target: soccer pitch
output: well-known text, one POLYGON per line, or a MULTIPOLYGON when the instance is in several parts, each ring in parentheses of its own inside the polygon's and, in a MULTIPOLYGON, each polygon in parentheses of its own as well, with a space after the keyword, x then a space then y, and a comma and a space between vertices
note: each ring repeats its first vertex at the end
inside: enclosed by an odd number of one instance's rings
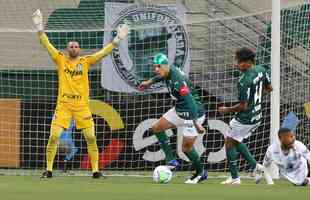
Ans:
POLYGON ((40 177, 30 176, 2 176, 0 179, 0 188, 1 200, 35 200, 39 199, 50 200, 72 199, 77 200, 99 199, 120 200, 179 200, 197 200, 201 199, 220 200, 232 200, 236 199, 241 200, 262 200, 266 199, 274 200, 278 199, 285 200, 297 199, 295 200, 305 200, 310 198, 310 187, 296 187, 285 181, 276 181, 274 186, 269 186, 264 184, 256 185, 252 180, 244 180, 242 184, 237 186, 229 185, 219 185, 220 179, 211 179, 202 184, 192 185, 187 185, 183 183, 185 177, 174 177, 170 183, 166 184, 155 184, 151 178, 131 177, 109 177, 105 179, 94 180, 89 177, 56 177, 52 179, 46 179, 40 180, 40 177))

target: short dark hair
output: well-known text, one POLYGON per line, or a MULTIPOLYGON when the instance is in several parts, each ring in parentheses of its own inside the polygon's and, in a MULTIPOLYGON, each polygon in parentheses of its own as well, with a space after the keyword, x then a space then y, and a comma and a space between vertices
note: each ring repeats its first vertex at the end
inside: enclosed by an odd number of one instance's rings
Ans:
POLYGON ((293 131, 287 128, 280 128, 278 132, 278 135, 281 135, 285 133, 291 132, 293 131))
POLYGON ((250 61, 254 63, 255 61, 255 57, 256 55, 254 51, 249 48, 245 47, 238 49, 235 54, 236 58, 238 62, 243 62, 250 61))

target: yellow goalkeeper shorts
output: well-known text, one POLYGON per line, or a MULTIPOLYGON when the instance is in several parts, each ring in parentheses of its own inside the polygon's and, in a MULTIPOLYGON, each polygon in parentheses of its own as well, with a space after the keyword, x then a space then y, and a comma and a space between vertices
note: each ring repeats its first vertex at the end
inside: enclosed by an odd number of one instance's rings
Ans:
POLYGON ((66 129, 68 128, 72 119, 74 119, 76 124, 76 128, 78 129, 82 129, 92 127, 94 124, 91 112, 88 105, 76 105, 68 103, 58 103, 56 107, 52 122, 52 124, 54 124, 62 127, 66 129))

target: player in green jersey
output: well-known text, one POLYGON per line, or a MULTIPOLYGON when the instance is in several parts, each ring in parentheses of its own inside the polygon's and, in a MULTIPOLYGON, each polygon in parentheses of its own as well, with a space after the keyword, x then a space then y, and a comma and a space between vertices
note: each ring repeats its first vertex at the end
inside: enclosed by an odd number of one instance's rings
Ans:
POLYGON ((156 76, 149 80, 141 82, 140 88, 143 89, 154 83, 161 81, 165 83, 172 98, 176 100, 176 105, 163 115, 152 127, 150 131, 155 134, 160 144, 162 149, 165 153, 168 165, 178 168, 179 164, 172 154, 172 152, 167 135, 165 134, 165 130, 178 127, 183 127, 183 133, 182 150, 193 164, 196 170, 195 174, 184 183, 195 184, 207 179, 207 172, 204 168, 200 158, 194 147, 194 144, 198 134, 204 134, 205 130, 202 125, 205 120, 205 112, 199 96, 189 80, 185 75, 178 67, 168 64, 168 59, 166 55, 161 53, 155 55, 153 62, 155 70, 156 76))
POLYGON ((271 81, 269 75, 264 67, 259 65, 255 65, 255 54, 250 48, 241 48, 236 51, 235 56, 237 63, 237 67, 242 73, 242 74, 238 82, 238 97, 239 103, 231 107, 227 107, 223 106, 218 108, 219 113, 225 113, 234 112, 236 113, 234 117, 230 122, 230 129, 227 133, 227 136, 225 140, 226 154, 231 175, 228 179, 222 182, 222 184, 240 184, 241 181, 238 175, 237 164, 237 152, 239 152, 249 163, 254 173, 258 173, 263 170, 263 166, 257 163, 249 151, 246 145, 242 141, 250 135, 260 124, 262 117, 262 106, 261 104, 263 92, 268 93, 272 91, 271 81))

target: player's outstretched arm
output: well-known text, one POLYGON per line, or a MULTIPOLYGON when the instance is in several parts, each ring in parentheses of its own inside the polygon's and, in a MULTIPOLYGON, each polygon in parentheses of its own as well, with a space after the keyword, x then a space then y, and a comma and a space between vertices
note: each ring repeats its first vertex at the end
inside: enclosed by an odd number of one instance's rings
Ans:
POLYGON ((245 101, 240 101, 239 103, 231 107, 228 107, 222 106, 218 108, 218 112, 222 113, 237 112, 245 111, 248 107, 248 103, 245 101))
POLYGON ((40 40, 41 44, 45 47, 50 55, 54 61, 57 61, 57 57, 59 52, 50 42, 47 36, 44 32, 43 23, 43 16, 40 10, 38 9, 33 13, 32 18, 32 20, 35 27, 38 32, 38 33, 40 40))
POLYGON ((269 146, 265 155, 263 163, 264 168, 263 172, 264 170, 264 177, 266 181, 267 184, 269 185, 273 185, 274 183, 272 178, 270 174, 272 162, 273 162, 271 150, 272 148, 273 147, 269 146))
POLYGON ((120 41, 122 40, 128 35, 129 31, 129 26, 126 24, 121 24, 117 29, 117 35, 113 40, 113 41, 104 47, 104 48, 97 52, 91 55, 87 56, 88 60, 91 65, 94 64, 100 60, 104 57, 110 54, 115 47, 119 45, 120 41))
POLYGON ((236 112, 240 112, 244 111, 248 109, 248 105, 249 97, 248 93, 250 86, 251 88, 251 83, 244 83, 238 88, 239 94, 239 98, 238 96, 239 102, 239 103, 233 106, 229 107, 222 106, 218 108, 218 112, 223 113, 236 112))
POLYGON ((270 185, 274 185, 273 179, 272 178, 270 174, 270 167, 268 168, 265 167, 264 172, 264 177, 266 181, 267 184, 270 185))
POLYGON ((156 76, 148 80, 144 81, 141 82, 139 86, 139 90, 142 91, 147 88, 153 84, 161 81, 162 79, 158 76, 156 76))
POLYGON ((151 85, 153 84, 152 79, 148 79, 150 80, 142 81, 139 86, 139 90, 142 91, 147 88, 151 85))

